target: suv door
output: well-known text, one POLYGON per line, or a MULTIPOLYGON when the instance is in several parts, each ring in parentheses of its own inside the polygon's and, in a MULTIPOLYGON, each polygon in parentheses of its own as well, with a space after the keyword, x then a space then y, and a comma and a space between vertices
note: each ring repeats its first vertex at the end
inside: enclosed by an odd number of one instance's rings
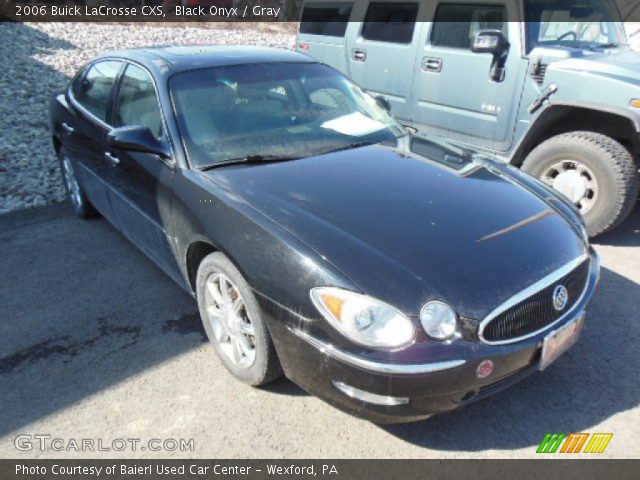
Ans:
POLYGON ((117 60, 102 60, 89 65, 72 83, 67 93, 72 119, 62 127, 68 132, 63 143, 74 163, 76 176, 87 196, 96 209, 113 223, 115 222, 109 199, 107 183, 111 168, 104 156, 107 134, 111 127, 107 123, 113 88, 123 63, 117 60))
POLYGON ((415 90, 412 115, 413 126, 422 132, 428 132, 497 151, 506 151, 512 142, 515 118, 526 68, 526 61, 522 60, 520 28, 518 22, 508 22, 508 18, 517 18, 517 13, 508 9, 516 8, 515 2, 479 0, 467 0, 463 2, 447 1, 429 5, 432 10, 429 17, 434 19, 421 40, 422 47, 416 61, 414 86, 415 90), (471 46, 476 34, 482 30, 501 30, 509 43, 503 79, 498 81, 492 80, 490 74, 493 58, 491 54, 472 53, 471 46))
POLYGON ((421 3, 404 0, 390 0, 383 2, 371 2, 357 5, 358 9, 367 8, 364 14, 362 10, 354 14, 355 18, 364 18, 364 22, 349 26, 346 43, 350 76, 358 84, 373 95, 382 95, 390 101, 392 114, 402 120, 409 121, 411 109, 412 80, 421 23, 416 23, 421 3))
MULTIPOLYGON (((168 235, 171 203, 171 183, 174 172, 173 163, 154 154, 121 150, 109 146, 106 152, 113 160, 111 200, 118 224, 125 235, 171 274, 177 270, 168 235)), ((147 126, 157 139, 168 143, 162 112, 153 78, 149 72, 136 64, 128 63, 114 95, 113 115, 112 119, 115 127, 130 126, 147 126)))

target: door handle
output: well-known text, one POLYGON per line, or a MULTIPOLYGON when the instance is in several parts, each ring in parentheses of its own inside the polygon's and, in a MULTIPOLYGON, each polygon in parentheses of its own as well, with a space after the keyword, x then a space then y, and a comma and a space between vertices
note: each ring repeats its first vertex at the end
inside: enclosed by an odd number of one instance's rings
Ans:
POLYGON ((65 122, 62 122, 61 126, 65 132, 66 132, 69 134, 73 133, 75 129, 72 126, 65 122))
POLYGON ((109 162, 114 167, 119 165, 120 161, 118 158, 109 152, 105 152, 104 155, 104 156, 109 162))
POLYGON ((366 59, 366 50, 362 49, 352 49, 352 59, 355 61, 364 62, 366 59))
POLYGON ((422 64, 422 69, 428 72, 437 73, 441 72, 443 64, 443 60, 439 58, 429 57, 424 57, 422 64))

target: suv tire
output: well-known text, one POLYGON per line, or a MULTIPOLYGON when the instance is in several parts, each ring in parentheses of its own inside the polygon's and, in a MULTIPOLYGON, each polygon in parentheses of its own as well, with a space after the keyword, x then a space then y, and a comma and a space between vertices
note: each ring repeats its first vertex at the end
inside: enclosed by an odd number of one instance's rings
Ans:
POLYGON ((591 208, 583 214, 589 236, 594 237, 619 225, 629 214, 637 201, 639 188, 638 168, 630 152, 616 140, 601 134, 585 131, 577 131, 559 135, 548 139, 533 150, 522 164, 522 170, 548 184, 554 181, 549 175, 560 161, 575 162, 587 172, 592 172, 597 186, 597 196, 591 208))

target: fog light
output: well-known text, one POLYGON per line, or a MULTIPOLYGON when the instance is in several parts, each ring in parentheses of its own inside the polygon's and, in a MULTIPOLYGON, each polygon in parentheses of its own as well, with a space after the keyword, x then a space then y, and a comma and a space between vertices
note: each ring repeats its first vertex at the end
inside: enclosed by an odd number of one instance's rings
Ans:
POLYGON ((332 381, 334 386, 343 393, 350 397, 369 403, 379 405, 389 406, 404 405, 409 403, 409 398, 401 397, 384 396, 368 392, 351 386, 339 381, 332 381))

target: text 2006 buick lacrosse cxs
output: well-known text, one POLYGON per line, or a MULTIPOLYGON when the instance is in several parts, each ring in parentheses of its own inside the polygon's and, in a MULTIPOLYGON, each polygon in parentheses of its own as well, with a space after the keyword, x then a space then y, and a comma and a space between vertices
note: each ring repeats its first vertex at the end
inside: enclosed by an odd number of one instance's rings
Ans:
POLYGON ((274 49, 243 47, 166 47, 113 52, 87 64, 51 103, 52 135, 74 211, 84 218, 98 211, 197 299, 204 328, 220 360, 235 377, 251 385, 262 385, 284 374, 297 384, 342 409, 377 422, 411 421, 455 408, 487 396, 550 364, 576 341, 599 275, 599 262, 588 242, 580 215, 557 193, 522 173, 468 149, 407 134, 384 110, 384 102, 368 95, 341 74, 300 54, 274 49))

